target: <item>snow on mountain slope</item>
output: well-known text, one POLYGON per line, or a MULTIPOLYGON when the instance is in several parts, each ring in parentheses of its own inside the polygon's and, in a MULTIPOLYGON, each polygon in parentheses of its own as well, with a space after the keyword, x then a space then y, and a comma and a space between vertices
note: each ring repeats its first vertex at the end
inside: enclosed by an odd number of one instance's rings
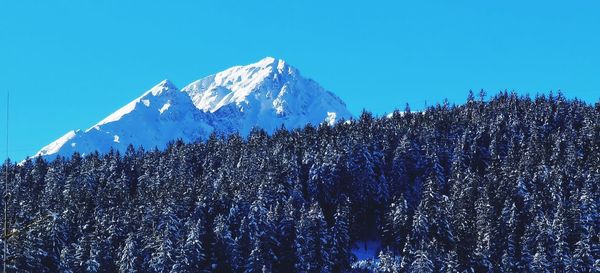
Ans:
POLYGON ((158 84, 138 98, 126 105, 92 127, 84 131, 79 130, 70 132, 56 141, 42 149, 36 156, 69 155, 76 151, 83 154, 87 154, 96 150, 101 153, 106 153, 112 148, 123 152, 129 144, 151 148, 156 147, 163 148, 170 140, 181 139, 189 142, 209 134, 214 129, 207 122, 208 118, 203 112, 197 111, 189 96, 181 92, 169 81, 165 80, 158 84))
POLYGON ((75 137, 76 137, 77 133, 76 131, 71 131, 66 134, 48 145, 41 149, 36 155, 48 155, 58 153, 64 146, 64 145, 75 137))
POLYGON ((332 124, 339 118, 349 119, 351 115, 342 101, 332 93, 324 89, 312 80, 301 77, 299 71, 282 60, 268 57, 256 63, 245 66, 237 66, 194 82, 182 89, 182 91, 188 93, 198 109, 215 114, 217 119, 228 119, 233 110, 241 113, 240 118, 230 125, 244 135, 256 126, 272 131, 283 125, 287 128, 295 128, 303 126, 308 123, 316 124, 326 121, 332 124), (234 107, 234 109, 221 110, 226 106, 234 107))
POLYGON ((324 89, 312 80, 303 78, 298 70, 281 60, 268 57, 256 63, 244 66, 237 66, 196 81, 179 90, 168 80, 163 81, 87 130, 72 131, 40 150, 35 156, 42 156, 52 158, 58 155, 68 156, 76 151, 85 155, 96 150, 103 154, 112 148, 123 152, 129 144, 149 148, 164 148, 168 142, 177 139, 189 142, 208 137, 214 131, 225 133, 238 132, 245 136, 256 126, 271 132, 283 125, 287 128, 299 128, 309 123, 316 124, 323 122, 332 124, 341 119, 348 119, 352 116, 342 101, 332 93, 324 89))

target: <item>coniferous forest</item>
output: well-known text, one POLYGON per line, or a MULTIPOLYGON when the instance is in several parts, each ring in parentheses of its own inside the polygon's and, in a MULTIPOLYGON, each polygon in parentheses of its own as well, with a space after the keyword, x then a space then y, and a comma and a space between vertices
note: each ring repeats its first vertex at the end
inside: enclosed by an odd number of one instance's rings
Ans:
POLYGON ((422 112, 398 111, 390 116, 376 117, 365 111, 356 120, 293 130, 281 129, 270 135, 257 128, 248 137, 212 135, 209 139, 188 144, 176 140, 164 151, 131 147, 124 153, 78 155, 54 160, 30 159, 18 164, 8 162, 2 166, 0 191, 4 192, 8 223, 7 272, 483 272, 600 272, 600 102, 593 105, 561 95, 540 95, 534 98, 503 92, 487 100, 470 95, 463 105, 435 105, 422 112), (380 241, 379 255, 371 260, 358 262, 351 250, 364 241, 380 241))

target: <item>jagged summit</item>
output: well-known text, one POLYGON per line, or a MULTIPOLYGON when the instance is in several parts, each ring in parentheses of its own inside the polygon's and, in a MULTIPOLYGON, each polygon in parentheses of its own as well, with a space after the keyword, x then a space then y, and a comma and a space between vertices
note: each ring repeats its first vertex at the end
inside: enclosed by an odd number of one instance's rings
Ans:
POLYGON ((352 116, 342 101, 332 93, 324 89, 314 81, 301 76, 299 71, 282 60, 271 57, 267 57, 255 63, 243 66, 235 66, 218 73, 197 80, 179 90, 169 79, 162 81, 145 92, 140 96, 85 131, 74 130, 39 151, 36 156, 53 157, 57 155, 68 156, 77 151, 83 154, 97 150, 102 153, 114 148, 123 152, 129 144, 151 148, 155 147, 162 148, 171 140, 180 139, 189 142, 204 138, 214 131, 225 133, 238 132, 245 136, 255 127, 261 127, 270 133, 283 125, 287 128, 299 128, 309 123, 316 124, 326 121, 329 125, 340 119, 347 119, 352 116))
POLYGON ((155 86, 151 88, 148 92, 155 96, 157 96, 163 93, 164 92, 173 91, 177 91, 178 89, 170 80, 166 79, 165 79, 159 83, 155 86))
POLYGON ((345 105, 338 97, 324 89, 312 80, 303 78, 297 69, 289 65, 284 60, 267 57, 256 63, 244 66, 236 66, 213 75, 203 78, 192 83, 182 89, 183 92, 188 93, 197 108, 205 112, 215 113, 218 118, 225 119, 224 124, 230 124, 228 129, 235 129, 245 135, 254 127, 259 126, 271 132, 282 124, 289 128, 297 128, 309 123, 319 123, 325 120, 331 123, 337 118, 347 118, 351 116, 345 105), (224 108, 232 108, 235 112, 245 113, 235 120, 226 120, 232 109, 224 109, 225 114, 218 113, 224 108))
MULTIPOLYGON (((267 57, 256 63, 244 66, 236 66, 213 75, 208 76, 192 83, 182 89, 189 94, 197 108, 205 111, 214 112, 224 105, 231 103, 242 103, 251 93, 268 89, 270 90, 282 86, 273 86, 273 88, 260 88, 262 85, 271 84, 275 81, 282 83, 287 79, 291 79, 297 76, 298 73, 296 69, 286 64, 285 61, 276 59, 271 57, 267 57)), ((253 94, 256 96, 272 94, 253 94)))
POLYGON ((247 65, 247 66, 256 65, 268 66, 273 64, 274 63, 280 61, 284 61, 271 56, 267 56, 254 64, 247 65))

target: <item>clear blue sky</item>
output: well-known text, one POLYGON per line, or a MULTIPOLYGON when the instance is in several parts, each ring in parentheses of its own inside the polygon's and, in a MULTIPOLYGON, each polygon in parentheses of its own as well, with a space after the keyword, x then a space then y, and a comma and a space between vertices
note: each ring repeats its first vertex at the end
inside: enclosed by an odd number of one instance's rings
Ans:
MULTIPOLYGON (((320 1, 312 0, 292 1, 270 0, 241 1, 223 0, 216 1, 66 0, 41 1, 25 0, 2 0, 0 4, 0 118, 2 145, 5 138, 5 92, 11 90, 11 157, 20 160, 72 129, 89 127, 164 78, 169 78, 180 87, 194 80, 234 65, 254 62, 266 56, 282 58, 341 97, 356 115, 364 108, 380 114, 411 104, 414 110, 447 97, 452 102, 463 103, 469 90, 486 89, 490 94, 505 89, 532 94, 560 89, 569 97, 577 97, 595 103, 600 96, 600 7, 599 1, 320 1)), ((3 158, 5 153, 3 144, 0 150, 3 158)))

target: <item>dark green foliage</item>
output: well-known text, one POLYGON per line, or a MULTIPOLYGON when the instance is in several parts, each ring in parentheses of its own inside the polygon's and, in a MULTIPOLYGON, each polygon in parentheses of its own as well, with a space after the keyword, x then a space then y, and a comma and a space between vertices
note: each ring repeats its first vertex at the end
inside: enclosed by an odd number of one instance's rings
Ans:
POLYGON ((17 231, 9 240, 8 270, 36 272, 362 272, 369 269, 378 272, 598 272, 600 263, 600 107, 558 96, 529 98, 503 92, 487 102, 471 96, 463 106, 438 105, 423 112, 396 112, 389 117, 376 118, 365 111, 358 120, 289 131, 281 129, 272 135, 255 129, 246 140, 236 134, 224 138, 214 134, 206 141, 187 144, 176 141, 164 151, 147 151, 131 147, 122 155, 115 151, 105 154, 75 155, 46 162, 42 159, 26 160, 21 164, 5 163, 0 172, 0 191, 4 191, 6 170, 10 176, 8 216, 10 229, 17 231), (379 263, 372 261, 355 262, 351 249, 356 241, 380 241, 379 263))

